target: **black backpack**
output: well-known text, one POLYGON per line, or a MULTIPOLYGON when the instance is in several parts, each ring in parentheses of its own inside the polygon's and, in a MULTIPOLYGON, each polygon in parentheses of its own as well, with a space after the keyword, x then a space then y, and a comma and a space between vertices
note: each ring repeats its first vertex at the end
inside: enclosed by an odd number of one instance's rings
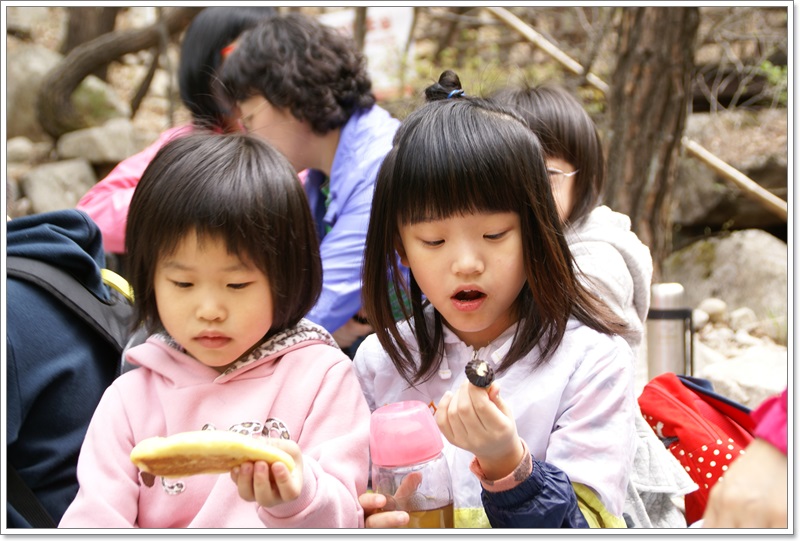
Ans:
MULTIPOLYGON (((125 279, 108 269, 101 269, 103 280, 109 286, 110 300, 105 301, 98 298, 67 272, 38 260, 9 255, 6 259, 7 276, 25 280, 42 288, 58 299, 109 343, 119 354, 120 359, 116 372, 117 376, 128 369, 122 352, 130 345, 132 340, 141 341, 141 337, 131 332, 130 327, 133 315, 133 296, 130 287, 125 279)), ((26 519, 34 528, 55 528, 56 524, 34 494, 11 464, 7 464, 7 499, 26 519)))

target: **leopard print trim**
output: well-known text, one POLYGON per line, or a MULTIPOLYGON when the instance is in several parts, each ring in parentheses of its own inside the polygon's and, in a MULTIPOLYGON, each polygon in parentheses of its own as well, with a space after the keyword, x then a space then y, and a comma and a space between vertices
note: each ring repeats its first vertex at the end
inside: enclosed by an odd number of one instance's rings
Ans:
MULTIPOLYGON (((293 327, 280 332, 267 340, 254 350, 246 357, 235 362, 223 372, 221 376, 227 375, 255 361, 282 351, 306 341, 320 341, 338 349, 338 345, 328 331, 322 327, 304 318, 293 327)), ((186 354, 186 349, 179 345, 167 332, 162 332, 155 336, 172 348, 186 354)))

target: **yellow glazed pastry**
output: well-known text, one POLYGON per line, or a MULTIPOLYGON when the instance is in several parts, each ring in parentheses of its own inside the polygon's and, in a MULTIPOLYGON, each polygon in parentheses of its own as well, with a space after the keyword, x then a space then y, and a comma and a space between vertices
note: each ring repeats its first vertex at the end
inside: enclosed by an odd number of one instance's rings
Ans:
POLYGON ((178 433, 167 437, 151 437, 140 442, 131 450, 130 459, 141 471, 163 477, 183 477, 200 474, 212 474, 226 473, 245 462, 264 461, 268 463, 283 462, 291 471, 294 467, 294 460, 288 453, 268 443, 267 439, 254 437, 230 431, 202 430, 178 433))

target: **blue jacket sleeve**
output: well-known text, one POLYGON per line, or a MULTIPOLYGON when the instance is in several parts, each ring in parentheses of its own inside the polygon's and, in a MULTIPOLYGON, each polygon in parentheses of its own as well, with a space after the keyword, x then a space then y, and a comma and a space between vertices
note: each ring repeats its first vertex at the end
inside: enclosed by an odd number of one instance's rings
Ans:
POLYGON ((481 496, 485 511, 493 528, 588 528, 589 526, 578 506, 577 498, 569 478, 562 470, 548 463, 534 459, 531 475, 519 485, 507 491, 491 492, 484 489, 481 496))

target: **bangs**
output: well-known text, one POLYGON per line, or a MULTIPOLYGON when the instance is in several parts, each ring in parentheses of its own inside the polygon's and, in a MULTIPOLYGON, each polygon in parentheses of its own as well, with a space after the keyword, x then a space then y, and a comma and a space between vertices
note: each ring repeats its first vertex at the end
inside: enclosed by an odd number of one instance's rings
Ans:
POLYGON ((528 128, 516 122, 510 123, 505 115, 482 110, 476 115, 474 110, 469 114, 463 103, 434 102, 426 111, 439 117, 435 122, 419 123, 411 117, 398 132, 394 148, 385 163, 390 182, 403 184, 391 193, 399 194, 388 204, 396 209, 390 215, 397 216, 400 224, 410 224, 447 218, 456 215, 479 213, 512 212, 522 214, 529 197, 526 191, 526 182, 513 180, 523 175, 541 175, 531 158, 539 155, 538 144, 528 128), (511 149, 527 149, 509 160, 511 149), (455 105, 454 111, 446 112, 455 105))
POLYGON ((283 168, 268 155, 259 155, 255 148, 244 146, 234 155, 221 155, 193 156, 195 168, 174 168, 171 177, 172 186, 184 188, 155 203, 151 217, 161 227, 159 252, 170 253, 188 231, 195 231, 199 239, 218 238, 224 241, 230 253, 242 259, 250 259, 266 272, 265 259, 276 256, 276 240, 291 233, 291 224, 286 212, 288 207, 286 190, 280 189, 287 176, 291 179, 292 172, 283 168))

